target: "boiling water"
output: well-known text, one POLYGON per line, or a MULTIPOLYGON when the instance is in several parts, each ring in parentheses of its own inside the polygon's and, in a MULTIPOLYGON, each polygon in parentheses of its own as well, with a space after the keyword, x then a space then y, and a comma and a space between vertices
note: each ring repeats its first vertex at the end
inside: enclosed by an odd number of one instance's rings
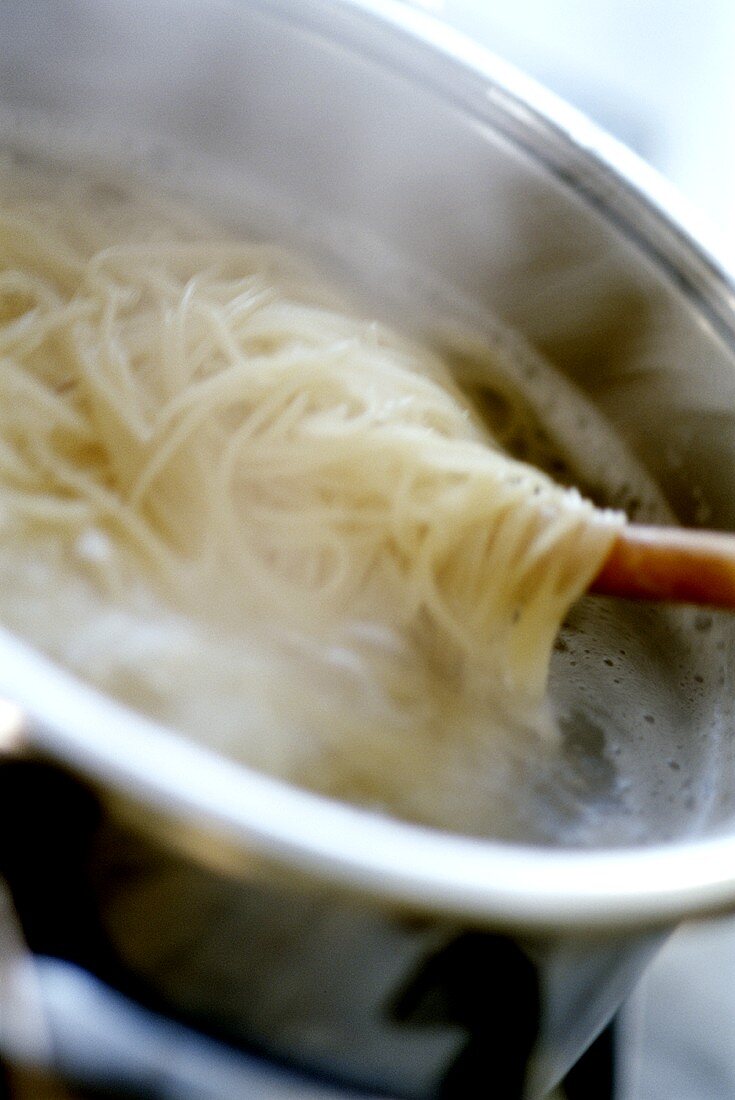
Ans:
MULTIPOLYGON (((560 746, 524 743, 522 753, 488 738, 469 738, 459 767, 453 757, 437 800, 439 821, 457 820, 460 829, 518 840, 586 845, 646 842, 701 830, 724 812, 718 773, 729 760, 731 677, 729 618, 680 609, 638 607, 601 599, 585 599, 573 610, 559 637, 552 662, 550 692, 562 735, 560 746)), ((283 212, 277 201, 201 162, 194 164, 170 150, 139 145, 121 157, 97 135, 70 134, 39 120, 4 118, 5 140, 22 159, 46 156, 111 180, 131 169, 187 196, 224 222, 254 235, 293 244, 354 289, 356 297, 389 321, 395 319, 439 345, 495 428, 506 414, 502 398, 483 389, 482 364, 488 346, 508 381, 524 395, 526 426, 509 441, 518 457, 531 458, 560 479, 576 483, 598 503, 626 508, 633 519, 666 522, 672 518, 658 489, 594 408, 514 333, 508 331, 351 225, 324 225, 309 212, 283 212)), ((116 646, 95 678, 117 696, 157 716, 156 699, 147 699, 131 664, 121 680, 119 662, 132 628, 126 612, 97 609, 106 620, 105 630, 67 630, 87 598, 85 580, 67 576, 52 548, 6 547, 0 565, 4 621, 82 676, 99 656, 98 639, 112 630, 116 646)), ((242 713, 230 721, 218 699, 233 679, 232 653, 221 649, 221 674, 209 694, 193 681, 178 726, 252 765, 274 767, 241 744, 242 713)), ((163 692, 179 690, 183 668, 165 651, 166 609, 148 622, 149 660, 156 661, 163 692)), ((400 812, 421 821, 426 815, 404 798, 400 812)), ((382 813, 393 808, 376 798, 372 807, 382 813)), ((282 774, 299 772, 291 760, 282 774)))

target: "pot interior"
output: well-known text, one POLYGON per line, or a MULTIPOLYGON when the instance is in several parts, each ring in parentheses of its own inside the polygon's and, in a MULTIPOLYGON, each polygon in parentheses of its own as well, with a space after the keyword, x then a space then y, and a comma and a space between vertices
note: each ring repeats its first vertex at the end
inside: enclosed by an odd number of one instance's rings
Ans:
MULTIPOLYGON (((442 340, 469 328, 525 363, 541 356, 593 400, 638 463, 636 486, 619 479, 618 500, 638 518, 735 529, 735 348, 730 291, 697 250, 624 181, 508 89, 408 33, 355 7, 327 2, 222 4, 61 0, 51 10, 10 0, 3 8, 5 64, 0 101, 2 143, 24 156, 130 171, 194 200, 225 222, 305 251, 387 319, 442 340)), ((583 600, 568 618, 553 658, 551 692, 565 738, 561 757, 526 777, 526 799, 544 814, 521 814, 505 839, 566 847, 651 844, 731 829, 735 794, 732 736, 735 619, 728 615, 599 600, 583 600)), ((594 437, 587 436, 588 491, 599 496, 605 475, 594 437)))

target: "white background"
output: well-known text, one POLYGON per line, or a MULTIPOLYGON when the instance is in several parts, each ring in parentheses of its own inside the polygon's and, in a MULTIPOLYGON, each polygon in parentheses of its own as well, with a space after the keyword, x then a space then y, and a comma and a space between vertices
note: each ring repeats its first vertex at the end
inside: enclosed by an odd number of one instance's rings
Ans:
POLYGON ((708 215, 735 254, 735 0, 407 0, 415 6, 433 14, 475 38, 577 107, 665 174, 687 198, 708 215))

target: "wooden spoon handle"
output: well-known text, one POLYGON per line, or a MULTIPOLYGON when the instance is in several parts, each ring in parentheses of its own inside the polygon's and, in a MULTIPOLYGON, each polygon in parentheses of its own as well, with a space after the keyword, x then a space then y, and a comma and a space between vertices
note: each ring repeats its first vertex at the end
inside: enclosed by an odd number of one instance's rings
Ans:
POLYGON ((675 601, 730 609, 735 608, 735 536, 714 532, 630 524, 622 530, 600 572, 589 588, 592 592, 626 598, 675 601))

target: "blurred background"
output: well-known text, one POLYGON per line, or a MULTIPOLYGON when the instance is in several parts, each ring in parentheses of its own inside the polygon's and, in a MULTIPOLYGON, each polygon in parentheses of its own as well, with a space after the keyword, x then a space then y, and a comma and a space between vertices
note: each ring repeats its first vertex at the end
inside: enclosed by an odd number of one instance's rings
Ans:
MULTIPOLYGON (((719 256, 735 274, 735 3, 731 0, 509 0, 412 0, 414 4, 474 38, 582 111, 663 174, 710 224, 719 256)), ((735 920, 727 919, 680 928, 652 965, 617 1023, 615 1100, 731 1100, 735 1095, 735 920)))
POLYGON ((735 4, 730 0, 553 0, 412 0, 413 6, 425 10, 482 43, 582 111, 660 171, 713 222, 721 241, 735 259, 735 156, 735 4))

